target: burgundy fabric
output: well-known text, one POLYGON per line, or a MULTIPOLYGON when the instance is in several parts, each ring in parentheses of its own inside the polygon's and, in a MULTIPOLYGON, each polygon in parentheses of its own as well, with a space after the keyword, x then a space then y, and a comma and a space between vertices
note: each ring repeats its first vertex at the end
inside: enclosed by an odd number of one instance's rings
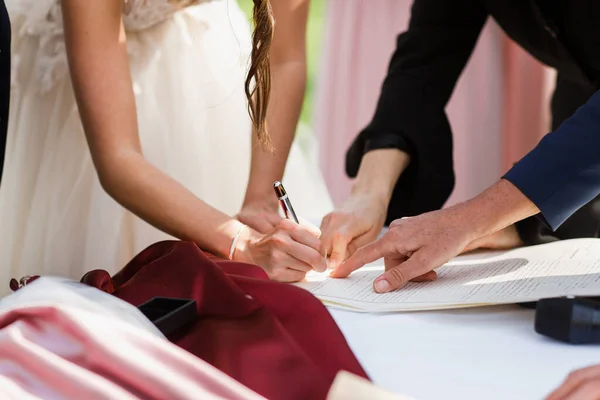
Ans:
POLYGON ((324 399, 338 371, 345 370, 363 377, 367 375, 354 356, 341 332, 321 302, 309 293, 294 286, 270 281, 262 270, 256 266, 221 260, 203 253, 195 244, 189 242, 169 241, 155 244, 142 252, 112 278, 106 271, 98 270, 89 272, 82 278, 82 282, 99 288, 137 306, 156 296, 196 299, 200 319, 173 340, 179 346, 213 365, 268 399, 324 399))

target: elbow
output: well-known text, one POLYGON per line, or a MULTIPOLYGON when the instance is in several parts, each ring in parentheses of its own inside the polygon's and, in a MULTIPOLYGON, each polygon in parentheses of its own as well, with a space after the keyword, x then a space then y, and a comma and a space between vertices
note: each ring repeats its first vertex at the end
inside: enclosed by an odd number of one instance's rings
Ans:
POLYGON ((284 85, 292 85, 297 88, 305 88, 307 83, 307 65, 304 60, 292 59, 287 59, 283 60, 271 60, 271 74, 274 80, 280 80, 286 84, 284 85))
POLYGON ((307 67, 307 62, 305 52, 287 51, 282 52, 276 51, 271 52, 271 68, 275 70, 283 68, 287 69, 291 69, 302 72, 306 75, 307 67))
POLYGON ((304 41, 296 40, 292 39, 284 40, 281 38, 278 40, 275 38, 270 48, 270 58, 271 66, 275 67, 283 65, 293 65, 297 67, 302 67, 306 69, 307 61, 306 49, 304 41))
POLYGON ((144 158, 139 155, 112 155, 108 157, 100 157, 94 162, 96 169, 98 178, 101 186, 106 193, 115 200, 120 203, 127 200, 125 195, 128 191, 127 188, 135 184, 136 173, 139 169, 139 165, 137 158, 144 158))
POLYGON ((112 198, 116 200, 119 196, 118 189, 119 186, 118 181, 118 175, 113 168, 110 168, 103 165, 96 165, 96 170, 100 185, 105 192, 112 198))

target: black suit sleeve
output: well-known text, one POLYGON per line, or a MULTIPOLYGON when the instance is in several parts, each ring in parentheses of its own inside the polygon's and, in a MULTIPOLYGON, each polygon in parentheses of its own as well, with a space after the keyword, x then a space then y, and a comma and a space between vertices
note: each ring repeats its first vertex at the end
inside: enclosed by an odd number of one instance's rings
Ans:
POLYGON ((440 208, 448 198, 454 185, 451 130, 444 110, 458 78, 470 56, 487 17, 487 13, 478 0, 414 0, 409 29, 398 37, 396 50, 392 57, 387 76, 383 84, 375 115, 369 125, 361 132, 348 151, 346 158, 346 170, 349 176, 356 177, 363 154, 368 151, 381 148, 398 148, 411 154, 411 163, 396 185, 389 208, 387 222, 400 217, 414 215, 440 208))

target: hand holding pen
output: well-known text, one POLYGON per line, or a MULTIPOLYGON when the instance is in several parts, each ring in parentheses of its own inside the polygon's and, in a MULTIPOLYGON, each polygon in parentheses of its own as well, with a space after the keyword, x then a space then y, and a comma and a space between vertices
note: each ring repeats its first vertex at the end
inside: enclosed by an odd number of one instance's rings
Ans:
POLYGON ((275 182, 274 189, 286 218, 281 220, 273 231, 263 236, 251 231, 252 238, 250 238, 246 249, 240 252, 238 260, 252 263, 261 266, 271 279, 286 282, 295 282, 304 279, 306 273, 313 269, 320 272, 325 271, 327 267, 325 259, 320 253, 319 231, 315 228, 311 230, 307 227, 300 224, 288 194, 280 182, 275 182))

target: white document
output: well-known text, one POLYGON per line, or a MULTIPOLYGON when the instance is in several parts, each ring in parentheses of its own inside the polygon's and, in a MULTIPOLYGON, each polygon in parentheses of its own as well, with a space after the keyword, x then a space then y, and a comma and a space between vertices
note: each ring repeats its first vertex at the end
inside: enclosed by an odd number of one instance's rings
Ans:
POLYGON ((410 283, 399 290, 384 294, 376 294, 373 289, 373 280, 384 272, 383 260, 364 267, 344 279, 333 279, 328 277, 328 273, 308 275, 306 281, 295 284, 310 291, 327 305, 348 310, 367 312, 411 311, 468 307, 534 301, 544 298, 572 295, 600 295, 600 239, 576 239, 500 252, 472 254, 456 258, 437 270, 438 279, 432 282, 410 283))

